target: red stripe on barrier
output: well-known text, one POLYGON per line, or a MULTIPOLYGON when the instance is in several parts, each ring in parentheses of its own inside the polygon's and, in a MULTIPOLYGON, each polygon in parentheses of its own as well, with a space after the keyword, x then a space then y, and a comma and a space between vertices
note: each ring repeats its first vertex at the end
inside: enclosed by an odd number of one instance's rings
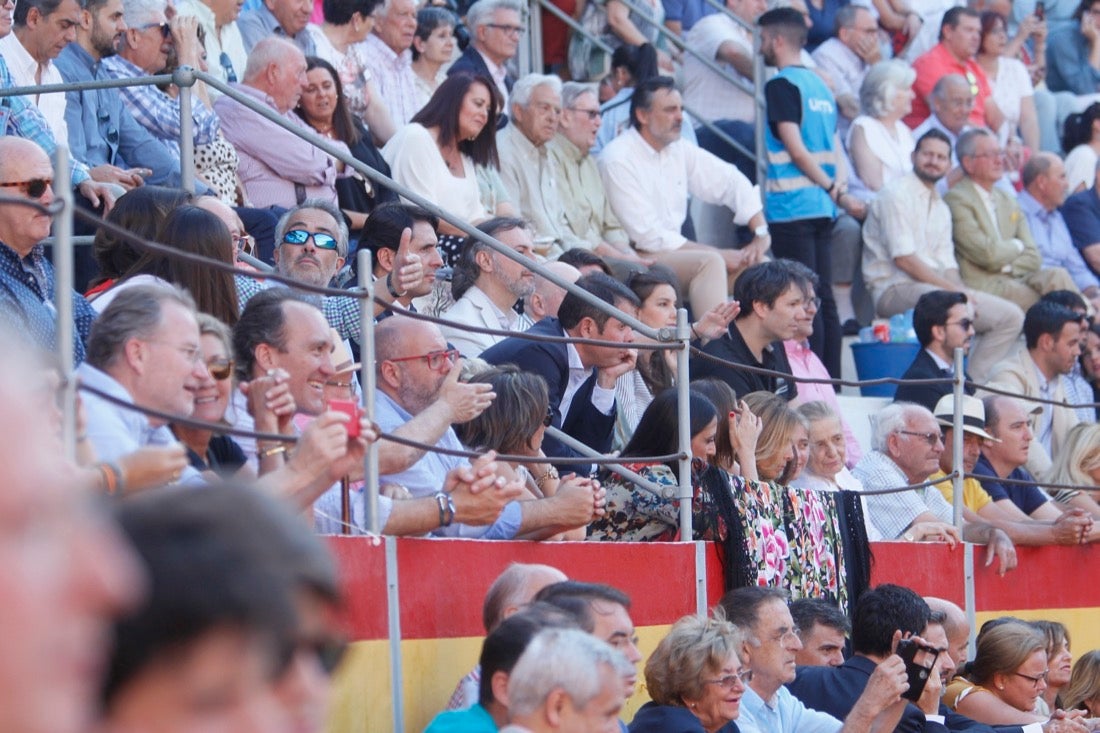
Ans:
POLYGON ((350 640, 375 640, 388 638, 386 590, 385 555, 384 543, 364 537, 326 537, 338 563, 345 604, 343 624, 350 640))

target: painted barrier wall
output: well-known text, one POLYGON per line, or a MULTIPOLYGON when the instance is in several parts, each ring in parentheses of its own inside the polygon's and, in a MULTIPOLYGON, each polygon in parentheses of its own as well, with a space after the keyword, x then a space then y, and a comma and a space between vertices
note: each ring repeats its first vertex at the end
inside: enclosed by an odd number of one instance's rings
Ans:
MULTIPOLYGON (((701 602, 712 606, 721 596, 721 570, 710 543, 544 543, 409 539, 389 540, 390 558, 384 541, 359 537, 337 537, 330 540, 341 567, 347 598, 345 621, 352 648, 338 674, 330 730, 334 733, 377 733, 394 730, 387 598, 395 597, 400 636, 404 731, 420 731, 445 704, 459 679, 475 665, 482 641, 481 602, 491 582, 510 562, 536 562, 554 565, 574 579, 612 584, 630 595, 642 653, 648 656, 672 622, 684 614, 695 613, 701 602)), ((985 563, 985 548, 974 547, 973 593, 978 623, 1005 613, 1027 619, 1048 618, 1068 625, 1076 654, 1100 646, 1100 586, 1095 580, 1098 548, 1084 547, 1019 548, 1020 568, 1003 577, 985 563)), ((966 605, 965 549, 929 544, 873 543, 873 583, 892 582, 907 585, 923 595, 936 595, 966 605)), ((642 681, 627 707, 626 720, 647 699, 642 681)))

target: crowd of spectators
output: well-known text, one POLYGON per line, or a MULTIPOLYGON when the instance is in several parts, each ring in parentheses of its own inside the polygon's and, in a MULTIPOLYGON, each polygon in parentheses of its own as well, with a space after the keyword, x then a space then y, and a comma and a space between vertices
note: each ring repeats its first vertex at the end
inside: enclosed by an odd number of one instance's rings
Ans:
MULTIPOLYGON (((1017 546, 1100 541, 1100 431, 1092 404, 1100 393, 1100 118, 1099 9, 995 4, 727 0, 728 14, 696 2, 558 3, 611 45, 612 54, 562 40, 563 28, 545 22, 546 73, 516 74, 528 9, 516 0, 479 0, 461 13, 408 0, 322 0, 318 23, 304 0, 268 0, 254 7, 221 0, 28 0, 0 6, 0 87, 135 78, 193 66, 230 85, 232 95, 199 81, 190 88, 190 125, 175 84, 7 96, 0 105, 0 269, 1 391, 52 405, 64 380, 77 378, 75 463, 56 466, 84 490, 118 496, 122 534, 69 537, 119 557, 81 613, 101 624, 125 608, 101 703, 108 727, 142 729, 151 705, 189 671, 180 647, 230 662, 240 729, 272 730, 278 707, 293 718, 299 675, 328 672, 334 638, 288 645, 340 596, 323 553, 284 520, 289 509, 309 515, 317 533, 364 532, 375 522, 388 535, 544 540, 661 541, 681 539, 681 485, 691 491, 692 539, 715 543, 729 594, 712 618, 679 621, 645 666, 651 698, 630 728, 643 732, 685 722, 709 730, 876 729, 1039 724, 1049 733, 1082 733, 1087 723, 1059 708, 1094 705, 1098 692, 1069 678, 1065 633, 1012 621, 983 631, 971 667, 947 653, 958 624, 903 589, 870 589, 869 540, 982 544, 1000 574, 1014 569, 1017 546), (901 385, 893 402, 872 416, 869 443, 861 445, 831 385, 803 380, 839 378, 844 330, 911 310, 919 351, 904 377, 944 381, 901 385), (55 190, 63 185, 106 224, 77 223, 95 244, 76 265, 71 325, 75 375, 60 375, 51 356, 61 331, 48 241, 55 190), (851 617, 852 657, 793 678, 799 631, 787 612, 787 595, 851 617), (939 670, 915 704, 898 701, 907 681, 894 650, 896 629, 941 648, 939 670), (344 289, 357 273, 356 251, 370 251, 376 290, 374 344, 361 344, 361 300, 344 289), (688 308, 692 350, 686 375, 674 349, 660 349, 630 325, 674 330, 679 307, 688 308), (253 567, 255 585, 200 604, 186 592, 253 567), (203 531, 210 545, 181 578, 180 549, 149 539, 203 531), (374 354, 374 413, 361 413, 360 354, 374 354), (164 616, 193 613, 191 638, 160 639, 164 616), (55 182, 49 156, 61 145, 69 150, 72 180, 55 182), (958 348, 967 355, 961 405, 949 384, 958 348), (695 225, 702 203, 724 211, 718 232, 695 225), (957 410, 964 414, 962 465, 951 450, 957 410), (761 127, 761 171, 723 136, 751 150, 761 127), (961 520, 953 517, 954 473, 964 473, 961 520), (683 461, 676 426, 686 413, 691 449, 683 461), (399 189, 446 211, 442 218, 399 197, 399 189), (378 476, 365 476, 365 454, 377 441, 378 476), (350 160, 393 179, 390 188, 361 173, 350 160), (194 158, 181 159, 180 134, 190 129, 194 158), (324 669, 295 669, 313 650, 324 669), (382 485, 377 506, 367 506, 370 481, 382 485), (247 532, 230 519, 256 517, 247 532)), ((487 624, 480 679, 478 724, 539 731, 561 709, 614 722, 639 661, 625 597, 613 589, 514 583, 531 593, 487 624), (610 605, 621 628, 604 633, 587 606, 610 605)), ((11 459, 33 474, 44 446, 60 456, 60 417, 51 407, 42 425, 20 426, 33 449, 11 459)), ((93 533, 82 504, 42 506, 93 533)), ((471 730, 471 719, 441 717, 437 730, 471 730)))

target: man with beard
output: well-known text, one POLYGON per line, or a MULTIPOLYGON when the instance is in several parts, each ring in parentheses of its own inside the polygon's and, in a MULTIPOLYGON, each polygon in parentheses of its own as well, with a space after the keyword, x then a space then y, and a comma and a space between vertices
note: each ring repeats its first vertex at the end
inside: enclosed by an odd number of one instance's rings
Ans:
MULTIPOLYGON (((864 229, 863 271, 879 317, 889 317, 915 307, 922 295, 936 290, 965 293, 964 301, 974 305, 973 326, 981 341, 981 349, 974 349, 969 371, 981 379, 1014 346, 1023 324, 1023 312, 1017 305, 997 296, 968 288, 963 284, 954 252, 950 211, 936 190, 936 185, 950 169, 951 145, 946 135, 938 130, 930 130, 919 138, 912 156, 914 170, 883 189, 870 205, 864 229)), ((940 394, 925 400, 918 400, 911 396, 904 398, 932 407, 940 394)), ((952 350, 947 350, 942 358, 950 365, 952 350)))
MULTIPOLYGON (((390 307, 416 311, 413 300, 431 293, 436 281, 436 273, 444 264, 438 245, 438 218, 417 206, 400 203, 387 203, 372 211, 359 237, 359 247, 371 251, 373 272, 376 282, 376 296, 389 301, 390 307), (402 279, 401 273, 406 267, 419 273, 415 278, 402 279)), ((384 310, 376 302, 375 313, 379 320, 393 312, 388 308, 384 310)))
MULTIPOLYGON (((513 305, 534 293, 535 283, 533 273, 524 265, 496 252, 482 242, 470 238, 454 269, 452 289, 456 302, 441 315, 453 324, 440 327, 449 343, 467 357, 478 357, 486 349, 501 341, 505 337, 473 332, 464 327, 471 326, 519 332, 525 331, 533 325, 529 317, 515 312, 513 305)), ((499 217, 478 225, 480 230, 507 245, 529 259, 533 253, 532 233, 523 219, 499 217)))
MULTIPOLYGON (((65 120, 68 130, 68 143, 74 157, 91 167, 93 178, 129 189, 145 182, 178 187, 181 183, 180 162, 166 147, 133 118, 116 91, 108 89, 86 89, 66 92, 65 120)), ((86 82, 109 77, 99 64, 106 58, 115 55, 127 30, 122 0, 92 0, 83 6, 75 42, 70 43, 57 57, 56 64, 66 82, 86 82)), ((151 29, 135 30, 135 37, 151 33, 151 29)))

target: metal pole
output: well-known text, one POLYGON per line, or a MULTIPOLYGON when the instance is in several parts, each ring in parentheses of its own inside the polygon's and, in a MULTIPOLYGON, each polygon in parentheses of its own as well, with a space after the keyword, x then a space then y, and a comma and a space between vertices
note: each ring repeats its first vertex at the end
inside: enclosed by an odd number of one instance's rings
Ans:
POLYGON ((387 613, 391 680, 391 702, 393 714, 393 730, 397 732, 404 731, 404 700, 403 667, 401 639, 399 579, 397 552, 397 537, 390 536, 385 538, 385 555, 387 586, 387 613))
MULTIPOLYGON (((663 499, 673 499, 676 493, 669 487, 660 486, 637 473, 618 464, 609 463, 602 466, 609 471, 615 473, 631 482, 640 489, 663 499)), ((605 456, 557 428, 551 426, 546 429, 546 434, 576 451, 581 455, 600 458, 605 456)))
POLYGON ((763 190, 766 180, 766 151, 764 127, 766 116, 766 106, 763 89, 765 77, 765 65, 761 52, 761 36, 760 29, 757 25, 752 31, 753 35, 753 47, 756 51, 754 58, 754 102, 756 110, 754 130, 755 136, 755 159, 757 174, 756 180, 763 190))
POLYGON ((734 21, 743 28, 748 30, 752 30, 754 25, 747 22, 735 14, 728 8, 717 0, 704 0, 704 2, 714 8, 734 21))
POLYGON ((195 192, 194 136, 193 129, 192 104, 192 89, 195 79, 189 67, 180 67, 173 75, 173 79, 179 88, 180 118, 180 153, 181 187, 191 193, 195 192))
MULTIPOLYGON (((368 297, 360 300, 360 317, 361 321, 360 342, 361 370, 360 376, 363 410, 372 420, 375 414, 375 389, 376 385, 373 300, 374 296, 374 279, 372 275, 372 263, 370 250, 363 248, 358 251, 358 276, 360 288, 366 292, 368 297)), ((377 441, 373 441, 368 447, 365 459, 365 525, 370 533, 377 535, 382 533, 378 506, 379 493, 378 468, 378 448, 377 441)))
POLYGON ((544 51, 542 43, 541 16, 538 5, 537 0, 531 0, 528 7, 526 42, 528 52, 520 57, 521 73, 528 72, 542 73, 544 66, 544 51))
POLYGON ((56 184, 55 197, 65 205, 54 219, 55 242, 53 248, 53 263, 55 274, 54 306, 57 314, 55 334, 59 364, 64 380, 62 434, 65 453, 71 458, 76 458, 75 413, 76 385, 72 375, 75 367, 73 301, 74 266, 73 243, 73 214, 74 196, 70 184, 69 151, 66 145, 58 145, 54 152, 54 180, 56 184))
POLYGON ((677 355, 677 365, 676 386, 678 394, 678 447, 684 457, 679 460, 679 480, 680 540, 686 542, 693 541, 692 514, 693 490, 691 480, 691 440, 689 398, 689 352, 686 347, 690 342, 690 333, 687 310, 681 307, 677 314, 677 340, 686 345, 677 355))
POLYGON ((954 402, 952 446, 952 464, 956 475, 953 480, 953 523, 961 532, 963 524, 962 510, 963 504, 963 470, 963 448, 964 440, 963 425, 964 373, 963 349, 958 347, 954 351, 954 402))

